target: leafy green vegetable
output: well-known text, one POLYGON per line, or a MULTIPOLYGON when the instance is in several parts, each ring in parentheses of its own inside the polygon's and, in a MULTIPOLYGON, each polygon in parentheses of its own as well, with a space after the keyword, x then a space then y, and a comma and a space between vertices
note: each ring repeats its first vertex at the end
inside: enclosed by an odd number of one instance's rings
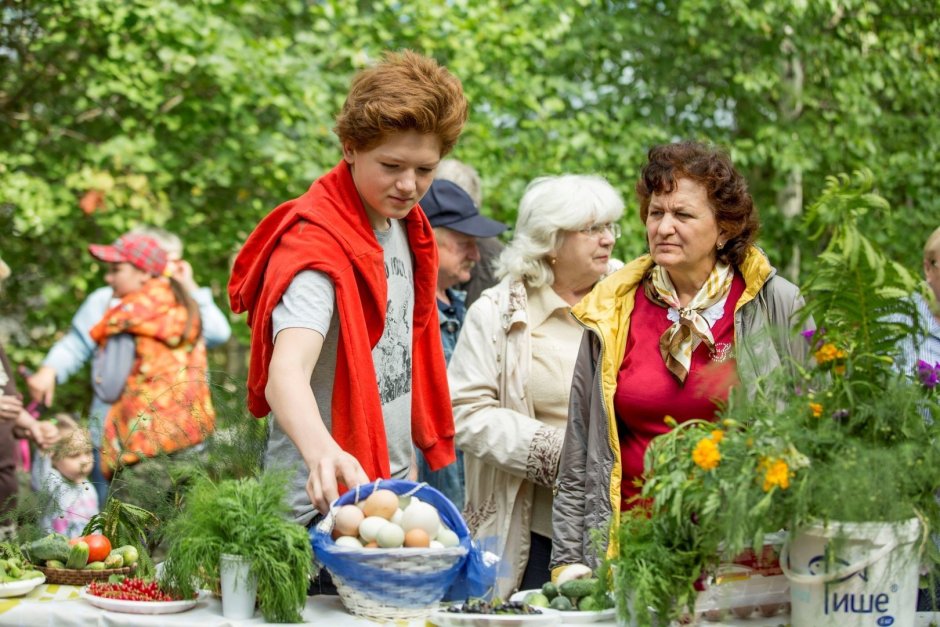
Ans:
POLYGON ((258 597, 261 610, 267 622, 300 622, 313 562, 310 542, 305 528, 290 521, 285 499, 287 482, 283 473, 266 473, 259 478, 215 481, 207 477, 198 477, 185 498, 183 511, 167 525, 164 536, 170 544, 164 567, 162 582, 172 593, 190 598, 200 583, 212 587, 218 586, 220 555, 225 553, 243 556, 251 560, 251 571, 258 576, 258 597))
POLYGON ((98 532, 107 537, 113 546, 133 545, 138 551, 139 555, 137 576, 144 578, 152 577, 155 572, 154 564, 147 549, 147 537, 154 532, 158 520, 152 513, 142 508, 121 501, 112 497, 106 504, 104 510, 92 517, 82 531, 83 536, 98 532))

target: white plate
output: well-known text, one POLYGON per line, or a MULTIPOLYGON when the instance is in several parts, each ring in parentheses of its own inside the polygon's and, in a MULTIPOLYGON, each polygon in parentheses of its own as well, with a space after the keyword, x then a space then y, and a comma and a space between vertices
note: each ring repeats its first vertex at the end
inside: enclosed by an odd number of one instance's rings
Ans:
POLYGON ((88 592, 86 586, 79 591, 80 597, 95 607, 110 611, 134 614, 166 614, 183 612, 194 607, 205 593, 200 592, 197 599, 174 601, 132 601, 115 599, 93 595, 88 592))
POLYGON ((25 595, 46 581, 44 576, 5 583, 0 584, 0 598, 12 597, 25 595))
POLYGON ((444 609, 440 609, 431 614, 427 619, 428 622, 439 627, 512 627, 518 625, 523 625, 527 627, 560 625, 562 621, 562 612, 548 608, 538 608, 542 614, 517 615, 507 614, 465 614, 448 612, 444 609))
MULTIPOLYGON (((616 614, 615 608, 610 608, 598 611, 564 611, 560 612, 562 620, 565 624, 580 624, 591 623, 614 619, 616 614)), ((541 590, 532 589, 517 592, 508 598, 512 602, 520 602, 524 601, 525 596, 532 592, 541 592, 541 590)))

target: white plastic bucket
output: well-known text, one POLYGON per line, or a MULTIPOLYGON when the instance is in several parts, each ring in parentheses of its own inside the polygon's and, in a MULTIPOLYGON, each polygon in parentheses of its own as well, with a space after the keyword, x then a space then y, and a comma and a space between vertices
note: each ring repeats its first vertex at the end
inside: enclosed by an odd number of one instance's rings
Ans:
POLYGON ((220 571, 222 602, 222 613, 225 618, 236 620, 250 619, 254 616, 257 591, 257 576, 250 573, 251 562, 246 558, 238 555, 222 554, 220 558, 220 571))
POLYGON ((836 523, 809 526, 793 534, 781 550, 780 565, 790 582, 791 620, 792 627, 914 627, 919 573, 919 551, 922 526, 917 517, 897 523, 836 523), (827 546, 834 554, 833 566, 827 566, 826 557, 827 546))

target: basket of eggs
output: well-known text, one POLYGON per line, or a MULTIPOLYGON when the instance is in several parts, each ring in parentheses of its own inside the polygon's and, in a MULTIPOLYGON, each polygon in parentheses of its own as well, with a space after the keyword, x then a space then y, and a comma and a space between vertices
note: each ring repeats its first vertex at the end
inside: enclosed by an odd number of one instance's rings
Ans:
POLYGON ((426 616, 433 612, 458 576, 471 548, 470 533, 457 508, 440 492, 423 483, 400 480, 381 480, 349 490, 334 503, 328 515, 310 531, 315 560, 329 571, 342 601, 349 613, 378 621, 410 620, 426 616))

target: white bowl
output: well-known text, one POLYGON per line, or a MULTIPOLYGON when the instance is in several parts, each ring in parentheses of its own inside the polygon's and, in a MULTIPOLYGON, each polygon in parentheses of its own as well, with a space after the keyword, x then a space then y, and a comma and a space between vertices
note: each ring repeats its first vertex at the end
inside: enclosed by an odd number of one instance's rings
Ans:
POLYGON ((44 576, 4 583, 0 583, 0 598, 23 596, 45 582, 45 576, 44 576))

